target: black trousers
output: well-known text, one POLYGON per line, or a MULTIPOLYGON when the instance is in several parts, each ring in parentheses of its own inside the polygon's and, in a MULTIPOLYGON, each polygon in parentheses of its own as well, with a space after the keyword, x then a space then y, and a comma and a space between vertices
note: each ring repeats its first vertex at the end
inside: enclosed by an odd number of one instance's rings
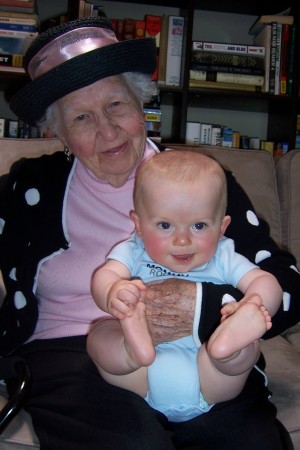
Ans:
MULTIPOLYGON (((35 430, 40 442, 41 450, 165 450, 173 449, 224 450, 282 450, 286 448, 282 443, 276 417, 276 408, 268 400, 269 393, 263 382, 263 378, 257 371, 253 370, 242 393, 233 400, 218 404, 211 411, 185 423, 169 423, 163 415, 150 408, 142 398, 128 391, 114 387, 103 381, 85 351, 86 340, 84 336, 59 339, 35 341, 23 346, 16 354, 24 357, 30 366, 32 377, 32 383, 26 408, 31 414, 35 430)), ((8 389, 13 389, 14 381, 9 379, 8 389)))

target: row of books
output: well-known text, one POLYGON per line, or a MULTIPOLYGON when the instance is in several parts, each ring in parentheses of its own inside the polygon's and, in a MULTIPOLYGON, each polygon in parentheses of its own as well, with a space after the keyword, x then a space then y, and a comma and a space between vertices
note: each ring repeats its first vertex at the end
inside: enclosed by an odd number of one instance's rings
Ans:
POLYGON ((265 48, 262 46, 202 41, 194 41, 192 44, 192 53, 190 71, 190 87, 226 88, 233 89, 259 91, 264 84, 265 78, 264 62, 265 52, 265 48))
POLYGON ((36 10, 36 5, 35 0, 0 0, 0 9, 4 11, 16 12, 29 13, 34 13, 36 10))
POLYGON ((87 17, 89 16, 96 17, 101 14, 103 10, 103 6, 96 4, 95 3, 83 0, 79 0, 78 9, 78 15, 77 13, 78 18, 87 17))
POLYGON ((277 15, 273 16, 262 16, 249 28, 249 33, 252 37, 255 44, 265 46, 266 51, 265 60, 265 78, 264 91, 270 94, 284 96, 291 95, 293 82, 294 70, 295 42, 295 37, 296 31, 294 23, 294 17, 289 15, 277 15))
POLYGON ((186 125, 186 145, 210 145, 234 148, 253 149, 260 149, 268 151, 277 156, 280 156, 287 152, 289 147, 288 142, 277 142, 262 140, 258 137, 253 137, 239 134, 240 132, 232 130, 231 128, 217 124, 193 122, 188 121, 186 125))
POLYGON ((22 139, 30 138, 37 138, 44 137, 40 135, 40 131, 38 127, 30 126, 21 121, 4 118, 0 118, 0 138, 6 137, 7 138, 24 138, 22 139))
MULTIPOLYGON (((24 72, 23 65, 23 59, 26 51, 38 34, 40 25, 39 19, 37 14, 28 12, 26 13, 22 12, 1 10, 1 4, 0 6, 0 70, 5 71, 24 72)), ((22 2, 26 3, 25 0, 22 2)))
POLYGON ((277 15, 275 16, 260 16, 250 28, 249 33, 253 38, 253 45, 200 41, 193 42, 190 72, 190 87, 221 89, 233 89, 268 93, 274 95, 291 95, 294 66, 293 66, 295 46, 295 28, 293 24, 294 18, 288 15, 277 15))
POLYGON ((181 75, 182 53, 184 29, 184 18, 180 16, 170 15, 145 15, 143 19, 138 20, 130 18, 117 19, 115 18, 110 18, 115 30, 118 39, 123 40, 135 38, 150 37, 154 38, 156 42, 158 63, 156 72, 153 76, 153 79, 161 84, 165 84, 175 86, 179 86, 181 82, 181 75))

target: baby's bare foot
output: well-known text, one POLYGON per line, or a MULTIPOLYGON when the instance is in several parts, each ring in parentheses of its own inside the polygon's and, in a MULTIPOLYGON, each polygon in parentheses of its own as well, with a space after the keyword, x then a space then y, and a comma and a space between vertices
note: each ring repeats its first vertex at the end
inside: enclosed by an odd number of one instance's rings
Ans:
POLYGON ((219 360, 225 360, 234 356, 250 344, 251 344, 258 340, 272 326, 271 322, 271 318, 263 304, 259 306, 253 299, 245 303, 238 308, 237 311, 221 323, 212 335, 207 344, 207 350, 212 358, 219 360))
POLYGON ((137 367, 150 365, 155 360, 155 351, 149 331, 145 311, 146 305, 140 300, 133 309, 133 315, 119 321, 124 334, 125 342, 125 346, 132 362, 136 363, 137 367))

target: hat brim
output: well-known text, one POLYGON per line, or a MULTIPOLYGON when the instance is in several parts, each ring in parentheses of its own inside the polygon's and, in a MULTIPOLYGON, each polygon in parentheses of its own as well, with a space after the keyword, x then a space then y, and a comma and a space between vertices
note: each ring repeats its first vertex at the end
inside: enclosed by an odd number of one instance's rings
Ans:
POLYGON ((127 72, 138 72, 152 75, 155 70, 157 62, 157 52, 154 38, 142 38, 122 41, 114 44, 99 48, 75 57, 52 69, 24 86, 12 99, 10 103, 11 110, 22 120, 31 125, 36 124, 44 115, 47 108, 57 100, 68 94, 107 77, 127 72))

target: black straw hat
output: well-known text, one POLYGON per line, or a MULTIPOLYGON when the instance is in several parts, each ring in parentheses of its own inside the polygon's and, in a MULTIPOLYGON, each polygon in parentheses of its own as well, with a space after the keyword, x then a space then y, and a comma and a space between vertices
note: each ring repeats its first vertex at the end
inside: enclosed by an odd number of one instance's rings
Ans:
POLYGON ((39 35, 28 50, 25 56, 25 69, 32 81, 25 85, 12 99, 10 103, 11 109, 20 119, 29 124, 34 124, 43 117, 47 107, 60 98, 76 90, 89 85, 101 79, 126 72, 138 72, 152 75, 156 67, 157 59, 155 39, 151 38, 143 38, 120 41, 116 38, 112 24, 104 15, 96 18, 88 17, 72 21, 49 29, 39 35))

